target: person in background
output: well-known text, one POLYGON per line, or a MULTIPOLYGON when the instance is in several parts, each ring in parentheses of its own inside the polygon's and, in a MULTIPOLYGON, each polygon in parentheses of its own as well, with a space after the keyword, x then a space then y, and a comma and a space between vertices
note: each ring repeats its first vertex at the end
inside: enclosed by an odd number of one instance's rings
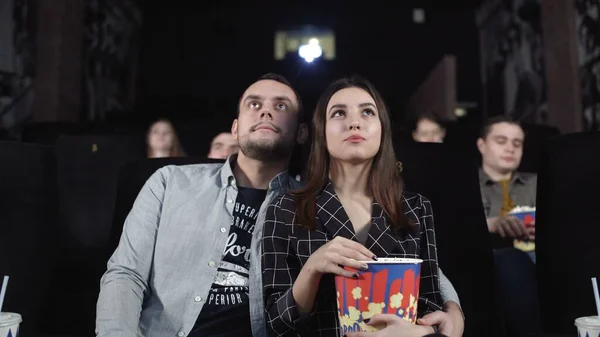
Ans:
POLYGON ((535 226, 527 227, 517 218, 507 214, 517 206, 522 206, 536 207, 536 197, 537 175, 517 171, 522 159, 525 137, 524 132, 520 124, 514 121, 507 116, 501 115, 488 120, 483 127, 477 145, 482 157, 482 165, 479 171, 481 193, 489 231, 502 237, 516 239, 515 247, 528 252, 535 251, 535 226))
POLYGON ((364 270, 364 262, 383 257, 422 258, 418 325, 414 325, 395 315, 370 317, 372 324, 384 323, 388 326, 379 333, 400 336, 422 336, 435 332, 436 325, 450 336, 460 336, 464 325, 457 295, 438 267, 432 211, 429 201, 421 195, 405 192, 392 145, 391 124, 387 110, 381 96, 369 82, 359 77, 351 77, 332 82, 319 101, 313 119, 313 141, 309 158, 306 186, 283 195, 272 202, 266 213, 263 242, 263 280, 268 324, 271 336, 339 336, 340 328, 336 307, 336 296, 333 274, 357 278, 355 274, 341 268, 345 266, 364 270))
POLYGON ((419 115, 414 124, 412 134, 413 140, 417 142, 443 143, 446 133, 445 129, 434 114, 419 115))
POLYGON ((225 163, 166 166, 155 172, 142 188, 126 220, 119 245, 109 260, 107 270, 100 281, 100 292, 97 305, 96 332, 97 337, 137 336, 154 337, 196 337, 213 336, 266 337, 266 328, 262 289, 260 247, 263 221, 268 204, 277 196, 287 190, 297 188, 300 184, 288 175, 287 171, 293 148, 307 138, 307 128, 303 122, 303 112, 301 98, 284 77, 274 74, 266 74, 250 85, 239 99, 238 114, 232 125, 232 134, 240 146, 240 152, 230 156, 225 163))
POLYGON ((209 152, 207 157, 211 159, 226 159, 232 154, 238 152, 239 148, 238 143, 230 132, 224 132, 219 134, 213 139, 211 143, 209 152))
POLYGON ((181 145, 172 122, 166 119, 159 119, 151 125, 147 133, 146 139, 147 147, 147 157, 150 158, 177 157, 185 157, 186 155, 181 145))

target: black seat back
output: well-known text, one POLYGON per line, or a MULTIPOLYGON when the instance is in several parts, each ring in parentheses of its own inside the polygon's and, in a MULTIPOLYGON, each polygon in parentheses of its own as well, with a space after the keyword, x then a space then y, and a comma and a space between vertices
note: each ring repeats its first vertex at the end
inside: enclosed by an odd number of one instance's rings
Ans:
POLYGON ((536 249, 542 323, 546 332, 557 333, 574 333, 574 319, 583 316, 597 315, 595 307, 590 277, 600 277, 600 245, 597 240, 600 236, 600 211, 598 193, 600 189, 600 133, 562 135, 550 141, 542 157, 538 180, 536 226, 536 249))
POLYGON ((43 332, 45 314, 43 307, 53 289, 50 284, 59 249, 58 230, 58 192, 56 182, 56 164, 52 147, 12 142, 0 142, 0 282, 3 275, 10 275, 3 311, 20 313, 24 318, 18 335, 28 336, 43 332))
POLYGON ((439 262, 442 269, 454 285, 459 295, 466 319, 465 336, 503 336, 503 326, 493 293, 494 276, 492 251, 480 194, 477 164, 469 154, 457 150, 452 146, 445 144, 415 143, 402 143, 395 146, 397 157, 403 164, 403 172, 407 189, 424 195, 431 201, 434 214, 439 262))

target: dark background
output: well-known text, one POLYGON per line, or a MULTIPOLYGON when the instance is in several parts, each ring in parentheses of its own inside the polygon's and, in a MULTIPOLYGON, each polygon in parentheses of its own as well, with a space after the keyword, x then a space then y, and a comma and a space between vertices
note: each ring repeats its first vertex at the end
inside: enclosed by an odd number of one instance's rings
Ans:
POLYGON ((307 110, 311 112, 318 97, 329 82, 339 77, 356 73, 368 78, 383 94, 395 120, 402 116, 406 99, 444 54, 454 54, 457 59, 458 101, 478 101, 480 95, 479 80, 478 42, 474 16, 474 6, 453 9, 442 1, 395 1, 396 7, 390 7, 391 3, 384 1, 259 1, 234 5, 177 1, 161 2, 146 1, 141 4, 144 17, 136 114, 147 120, 166 115, 176 120, 194 118, 213 123, 219 128, 227 130, 235 113, 238 98, 249 84, 262 74, 268 72, 280 72, 296 86, 303 98, 307 110), (317 60, 309 64, 292 53, 283 61, 274 61, 273 40, 275 30, 300 28, 306 24, 334 30, 336 42, 336 61, 317 60), (422 24, 413 23, 412 8, 424 8, 427 20, 422 24))

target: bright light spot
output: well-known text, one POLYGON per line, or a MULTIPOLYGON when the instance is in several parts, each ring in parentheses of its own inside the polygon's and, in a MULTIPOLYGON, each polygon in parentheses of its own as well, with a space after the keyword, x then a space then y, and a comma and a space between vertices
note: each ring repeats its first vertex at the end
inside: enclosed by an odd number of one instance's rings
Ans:
POLYGON ((303 58, 306 62, 310 63, 311 62, 322 55, 322 49, 319 44, 319 40, 315 38, 311 38, 308 44, 301 45, 298 50, 299 56, 303 58))
POLYGON ((422 24, 425 22, 425 12, 423 9, 419 8, 415 8, 414 10, 413 8, 413 22, 417 23, 422 24))

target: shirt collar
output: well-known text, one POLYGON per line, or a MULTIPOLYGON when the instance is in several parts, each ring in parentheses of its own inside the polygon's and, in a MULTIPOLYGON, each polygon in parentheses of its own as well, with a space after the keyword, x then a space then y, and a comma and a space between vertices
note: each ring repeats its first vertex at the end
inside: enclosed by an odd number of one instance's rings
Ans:
MULTIPOLYGON (((491 179, 485 172, 481 167, 479 170, 479 176, 480 184, 483 185, 490 185, 496 183, 496 182, 491 179)), ((510 182, 511 184, 516 182, 517 183, 523 184, 525 183, 525 179, 522 174, 521 175, 518 171, 514 171, 512 175, 510 182)))
MULTIPOLYGON (((233 167, 237 161, 237 154, 231 154, 228 158, 222 167, 221 172, 221 183, 223 187, 233 186, 237 186, 236 183, 235 177, 233 173, 233 167)), ((278 190, 288 186, 290 178, 287 170, 281 172, 272 179, 269 184, 269 190, 278 190)))

